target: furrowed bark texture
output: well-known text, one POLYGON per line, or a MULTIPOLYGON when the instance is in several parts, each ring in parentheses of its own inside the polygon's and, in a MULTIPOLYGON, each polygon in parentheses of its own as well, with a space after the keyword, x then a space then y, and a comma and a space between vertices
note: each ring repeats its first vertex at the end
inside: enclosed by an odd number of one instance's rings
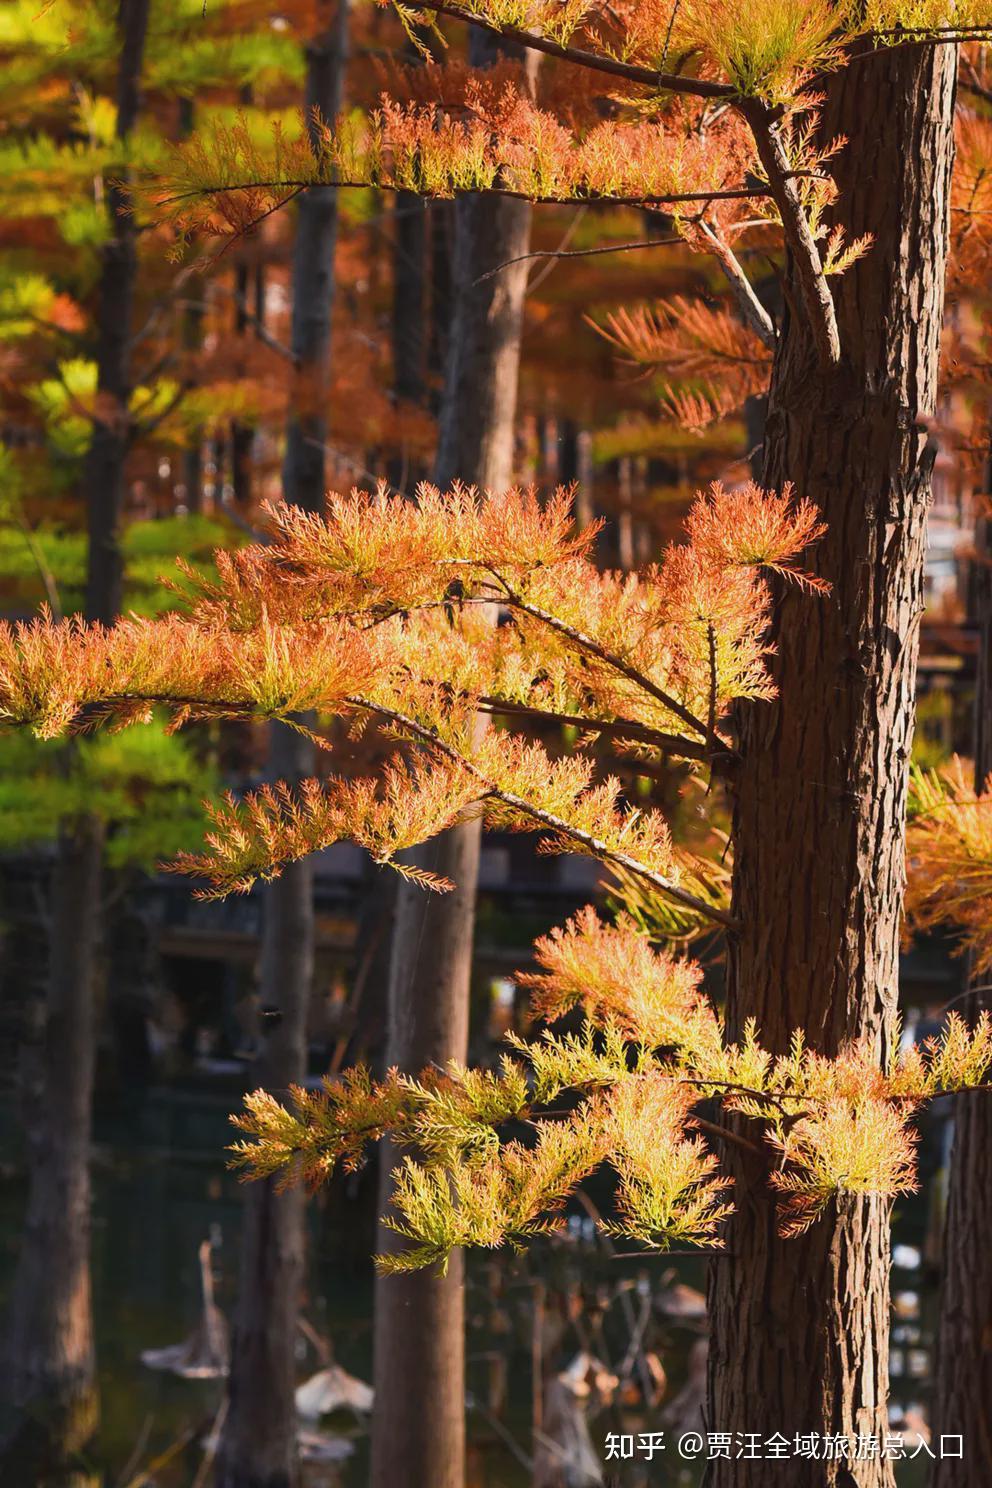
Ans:
MULTIPOLYGON (((956 1434, 963 1438, 963 1459, 938 1458, 933 1468, 933 1488, 985 1488, 992 1470, 992 1244, 992 1102, 987 1091, 954 1096, 954 1134, 948 1177, 943 1279, 938 1335, 933 1426, 935 1435, 956 1434)), ((978 525, 974 604, 979 633, 975 728, 975 784, 980 791, 992 768, 992 538, 990 518, 981 518, 978 525)), ((988 974, 972 975, 970 993, 960 1011, 970 1023, 992 1004, 987 991, 988 974)))
MULTIPOLYGON (((505 489, 513 478, 513 443, 526 265, 515 265, 480 283, 480 276, 528 250, 530 223, 529 204, 479 195, 456 202, 453 277, 454 297, 434 479, 442 489, 456 478, 493 490, 505 489)), ((377 1279, 375 1309, 375 1410, 372 1438, 371 1488, 462 1488, 465 1470, 463 1257, 456 1252, 443 1279, 428 1272, 377 1279)), ((417 862, 452 880, 455 890, 440 897, 404 882, 399 887, 390 970, 388 1064, 413 1072, 433 1062, 467 1058, 469 1002, 481 825, 475 821, 450 830, 415 854, 417 862)), ((497 54, 488 37, 473 33, 470 56, 474 66, 491 65, 497 54)), ((380 1210, 387 1208, 395 1155, 383 1148, 380 1210)), ((382 1249, 397 1242, 390 1230, 381 1231, 382 1249)))
MULTIPOLYGON (((813 1048, 832 1054, 847 1039, 865 1037, 881 1057, 891 1046, 897 994, 898 934, 904 875, 904 819, 932 456, 923 423, 934 411, 947 233, 955 68, 953 48, 939 46, 874 56, 829 80, 822 135, 850 137, 839 167, 839 212, 852 236, 870 230, 876 238, 870 254, 834 284, 843 360, 833 369, 817 363, 810 336, 795 307, 785 323, 774 369, 766 429, 764 483, 774 489, 788 481, 821 507, 829 528, 811 563, 834 587, 826 600, 782 592, 771 639, 779 701, 741 712, 742 765, 735 796, 733 913, 745 927, 729 953, 728 1023, 732 1038, 753 1015, 767 1048, 784 1052, 793 1028, 803 1027, 813 1048)), ((779 1240, 764 1173, 734 1151, 738 1212, 726 1231, 727 1257, 712 1264, 709 1430, 876 1435, 886 1429, 889 1205, 845 1196, 801 1239, 779 1240)), ((790 1461, 789 1488, 880 1488, 893 1482, 891 1462, 790 1461)), ((764 1488, 769 1470, 761 1461, 711 1462, 707 1488, 764 1488)), ((790 307, 802 304, 791 264, 785 281, 790 307)))
MULTIPOLYGON (((87 507, 89 548, 86 600, 86 617, 111 624, 121 607, 123 568, 119 531, 124 499, 125 460, 132 433, 129 408, 132 389, 131 345, 134 292, 137 264, 137 231, 134 217, 124 210, 127 206, 126 187, 104 182, 111 234, 102 251, 97 342, 97 409, 82 478, 87 507)), ((150 0, 120 0, 121 57, 118 77, 116 137, 123 144, 136 125, 140 102, 140 83, 150 0)))
POLYGON ((97 823, 87 817, 63 831, 52 875, 52 941, 47 1014, 41 1051, 40 1081, 32 1094, 28 1141, 30 1184, 22 1247, 13 1284, 2 1383, 4 1401, 20 1414, 16 1433, 4 1446, 0 1459, 3 1481, 56 1485, 84 1480, 81 1453, 95 1428, 98 1412, 91 1310, 90 1261, 90 1178, 91 1102, 95 1051, 94 962, 103 836, 97 823))
MULTIPOLYGON (((228 1389, 228 1410, 216 1469, 216 1488, 289 1488, 298 1481, 295 1400, 295 1342, 304 1263, 304 1197, 298 1189, 277 1194, 268 1179, 250 1186, 245 1206, 241 1277, 228 1389)), ((293 265, 292 344, 299 368, 294 411, 290 416, 283 472, 283 499, 312 512, 322 511, 325 497, 325 409, 330 359, 330 329, 336 213, 334 190, 307 191, 300 200, 293 265)), ((312 861, 291 864, 267 889, 261 972, 261 1004, 280 1012, 281 1020, 266 1051, 260 1083, 279 1095, 306 1073, 307 1018, 313 973, 314 937, 312 861)), ((332 119, 338 112, 346 54, 347 2, 342 0, 307 49, 307 106, 332 119)), ((292 782, 314 773, 313 746, 299 733, 276 723, 271 729, 270 766, 274 778, 292 782)))

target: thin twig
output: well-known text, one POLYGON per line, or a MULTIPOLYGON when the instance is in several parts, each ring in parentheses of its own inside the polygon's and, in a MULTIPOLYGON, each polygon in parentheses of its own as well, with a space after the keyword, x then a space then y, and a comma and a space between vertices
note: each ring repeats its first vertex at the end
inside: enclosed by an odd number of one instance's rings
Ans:
POLYGON ((574 250, 572 249, 537 250, 506 260, 495 268, 478 277, 473 283, 474 287, 497 275, 514 264, 531 260, 551 258, 556 259, 589 257, 663 246, 671 246, 684 243, 684 239, 679 236, 668 238, 655 238, 574 250))

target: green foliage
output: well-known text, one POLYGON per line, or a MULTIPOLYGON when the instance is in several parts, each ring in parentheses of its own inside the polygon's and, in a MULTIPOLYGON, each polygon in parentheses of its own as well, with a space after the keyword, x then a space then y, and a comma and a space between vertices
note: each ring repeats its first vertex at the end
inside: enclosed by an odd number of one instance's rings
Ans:
POLYGON ((0 850, 14 850, 54 842, 61 821, 86 813, 98 816, 106 826, 106 860, 112 868, 154 868, 163 857, 183 850, 202 835, 204 819, 203 799, 219 789, 215 771, 197 759, 193 743, 156 728, 79 739, 68 745, 36 740, 25 734, 0 734, 0 850))
MULTIPOLYGON (((48 527, 36 528, 27 542, 24 530, 10 521, 17 516, 16 490, 17 468, 9 454, 0 451, 0 593, 10 600, 34 604, 45 595, 38 558, 54 578, 63 609, 69 613, 81 605, 86 573, 86 534, 48 527)), ((125 609, 144 615, 155 615, 176 604, 176 592, 161 581, 176 556, 184 558, 194 572, 206 579, 212 571, 212 555, 219 545, 233 546, 239 539, 225 523, 202 516, 176 516, 159 520, 133 522, 125 530, 122 543, 125 566, 125 609)))

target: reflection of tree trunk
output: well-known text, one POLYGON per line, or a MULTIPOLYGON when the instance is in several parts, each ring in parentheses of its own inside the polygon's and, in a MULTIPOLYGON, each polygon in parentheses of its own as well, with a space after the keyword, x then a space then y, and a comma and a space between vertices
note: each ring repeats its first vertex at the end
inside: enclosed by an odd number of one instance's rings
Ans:
POLYGON ((96 822, 88 817, 63 831, 53 872, 51 956, 47 1013, 38 1086, 31 1094, 28 1133, 30 1184, 23 1242, 13 1288, 1 1390, 7 1402, 21 1414, 17 1436, 5 1446, 1 1462, 3 1481, 59 1485, 86 1481, 86 1475, 72 1461, 92 1435, 98 1414, 90 1297, 90 1189, 89 1158, 93 1069, 95 1056, 94 955, 98 921, 102 837, 96 822))
MULTIPOLYGON (((752 1015, 769 1050, 785 1053, 792 1029, 804 1028, 812 1048, 830 1055, 847 1039, 862 1037, 883 1058, 892 1047, 897 992, 899 923, 904 881, 904 821, 931 464, 924 425, 934 408, 946 251, 955 61, 947 47, 905 49, 849 67, 828 82, 823 137, 850 137, 839 170, 839 210, 851 238, 869 229, 876 235, 870 254, 837 282, 834 292, 845 360, 831 369, 816 365, 805 321, 788 315, 774 368, 766 423, 764 481, 777 489, 787 480, 821 508, 829 528, 811 562, 833 586, 829 600, 815 602, 793 590, 780 595, 771 637, 777 701, 748 707, 740 719, 741 770, 735 783, 733 907, 744 928, 729 952, 728 1027, 733 1038, 752 1015)), ((845 1195, 801 1239, 779 1239, 764 1171, 732 1148, 738 1209, 726 1232, 727 1257, 712 1264, 709 1421, 722 1432, 884 1434, 888 1383, 888 1204, 845 1195)), ((878 1457, 844 1463, 790 1461, 789 1488, 876 1488, 893 1483, 891 1463, 878 1457)), ((713 1461, 706 1481, 713 1488, 758 1488, 769 1480, 765 1463, 713 1461)), ((788 265, 787 299, 798 304, 795 269, 788 265)))
MULTIPOLYGON (((526 265, 516 265, 480 283, 479 276, 528 250, 530 205, 493 196, 471 196, 455 203, 454 298, 434 481, 443 488, 457 477, 485 488, 502 489, 510 484, 526 265)), ((444 1279, 428 1273, 377 1279, 375 1316, 375 1386, 371 1488, 461 1488, 464 1477, 464 1309, 462 1256, 455 1254, 444 1279)), ((467 1056, 468 1010, 481 827, 474 823, 451 830, 416 853, 416 860, 451 879, 457 887, 445 896, 429 895, 405 882, 399 886, 390 978, 390 1031, 387 1062, 408 1070, 467 1056)), ((473 32, 470 57, 475 66, 490 65, 499 54, 489 38, 473 32)), ((383 1151, 383 1207, 389 1193, 390 1152, 383 1151)), ((395 1237, 383 1230, 383 1247, 395 1237)))
MULTIPOLYGON (((296 1480, 295 1343, 304 1254, 304 1198, 298 1190, 277 1194, 270 1180, 251 1185, 246 1196, 240 1291, 233 1338, 227 1414, 217 1465, 217 1488, 289 1488, 296 1480)), ((334 189, 310 190, 300 198, 293 263, 292 349, 298 362, 283 470, 283 499, 308 511, 319 512, 324 504, 324 441, 337 213, 334 189)), ((261 1084, 278 1092, 304 1077, 307 1051, 307 1016, 313 971, 314 931, 312 861, 290 865, 267 889, 261 976, 262 1004, 282 1015, 265 1053, 261 1084)), ((345 60, 347 2, 342 0, 335 8, 323 3, 324 29, 307 46, 306 106, 328 120, 338 113, 345 60)), ((313 773, 313 746, 284 724, 272 726, 270 768, 274 777, 292 782, 313 773)))
MULTIPOLYGON (((944 1247, 944 1272, 937 1351, 934 1434, 960 1434, 964 1444, 963 1459, 937 1458, 933 1476, 934 1488, 986 1488, 992 1456, 992 1244, 992 1104, 986 1091, 953 1097, 954 1136, 948 1175, 948 1200, 944 1247)), ((975 785, 981 791, 992 765, 992 520, 982 516, 976 526, 977 558, 974 577, 974 616, 979 628, 975 725, 975 785)), ((961 1012, 971 1023, 992 1004, 987 991, 988 974, 972 979, 972 989, 961 1012)))

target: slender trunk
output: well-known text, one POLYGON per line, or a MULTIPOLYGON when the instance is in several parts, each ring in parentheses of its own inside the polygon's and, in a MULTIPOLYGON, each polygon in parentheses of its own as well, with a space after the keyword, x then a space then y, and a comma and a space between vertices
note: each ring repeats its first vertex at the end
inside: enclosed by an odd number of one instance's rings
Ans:
MULTIPOLYGON (((244 513, 250 509, 252 497, 252 456, 255 434, 253 425, 235 418, 230 425, 232 498, 237 509, 244 513)), ((249 269, 246 263, 238 263, 235 274, 235 332, 239 338, 247 337, 249 325, 248 294, 249 288, 249 269)), ((257 331, 264 322, 264 289, 259 294, 259 277, 264 274, 264 267, 260 264, 256 271, 256 308, 254 314, 257 331)))
MULTIPOLYGON (((454 296, 434 479, 443 488, 456 478, 496 491, 512 481, 514 428, 526 266, 517 264, 480 283, 480 276, 528 250, 531 211, 527 203, 483 195, 459 199, 454 208, 454 296)), ((443 1279, 428 1272, 376 1280, 374 1362, 376 1401, 372 1439, 371 1488, 462 1488, 465 1466, 463 1257, 456 1252, 443 1279)), ((390 971, 388 1064, 410 1071, 467 1055, 469 999, 481 829, 477 822, 450 830, 420 851, 415 859, 454 881, 455 889, 445 896, 430 895, 403 881, 399 886, 390 971)), ((497 52, 488 38, 473 32, 470 58, 476 66, 491 64, 497 52)), ((387 1206, 392 1158, 388 1147, 382 1154, 381 1208, 387 1206)), ((395 1237, 383 1229, 381 1243, 387 1248, 395 1237)))
MULTIPOLYGON (((785 1051, 792 1028, 803 1027, 813 1048, 830 1054, 846 1039, 864 1037, 882 1058, 892 1046, 897 995, 898 933, 903 890, 905 794, 913 725, 917 640, 932 459, 924 425, 934 409, 947 235, 955 69, 952 47, 905 48, 839 73, 827 85, 823 137, 849 137, 839 170, 840 210, 849 233, 874 232, 872 252, 837 283, 835 295, 844 359, 835 369, 817 365, 805 323, 788 316, 776 360, 766 426, 764 480, 772 488, 792 479, 799 493, 819 504, 830 527, 813 564, 834 586, 826 602, 782 593, 772 635, 778 702, 753 706, 741 718, 742 769, 735 788, 733 908, 744 928, 729 952, 728 1023, 731 1037, 754 1015, 767 1048, 785 1051)), ((844 1195, 803 1239, 779 1240, 764 1174, 734 1152, 738 1210, 727 1231, 727 1256, 712 1265, 709 1423, 716 1431, 884 1435, 888 1383, 889 1205, 844 1195)), ((891 1461, 869 1456, 853 1461, 790 1460, 789 1488, 880 1488, 893 1482, 891 1461)), ((710 1488, 755 1488, 768 1482, 765 1464, 746 1460, 710 1463, 710 1488)), ((791 263, 785 285, 791 305, 800 300, 791 263)))
MULTIPOLYGON (((296 1483, 295 1351, 298 1308, 304 1265, 305 1195, 298 1188, 278 1193, 271 1179, 253 1183, 246 1192, 238 1301, 232 1341, 227 1414, 216 1469, 216 1488, 289 1488, 296 1483)), ((307 1016, 313 969, 312 861, 293 863, 267 891, 261 966, 261 998, 274 1026, 256 1070, 257 1084, 279 1094, 306 1074, 307 1016)), ((298 734, 278 724, 272 728, 272 774, 281 778, 297 778, 308 771, 310 748, 298 734)))
MULTIPOLYGON (((216 1488, 288 1488, 297 1482, 295 1383, 295 1344, 304 1255, 304 1198, 297 1189, 277 1194, 271 1181, 252 1185, 246 1196, 241 1276, 228 1391, 228 1409, 217 1463, 216 1488)), ((324 404, 329 366, 336 208, 333 189, 307 191, 300 201, 293 265, 292 348, 298 364, 283 472, 283 499, 310 511, 321 511, 324 501, 324 404)), ((280 1010, 281 1017, 266 1054, 260 1083, 278 1092, 305 1076, 307 1049, 307 1017, 313 971, 314 922, 311 860, 292 865, 267 889, 261 977, 262 1006, 280 1010)), ((345 61, 347 2, 343 0, 334 10, 325 6, 325 27, 307 47, 307 108, 330 120, 338 112, 345 61)), ((272 726, 270 767, 275 778, 294 781, 313 773, 313 746, 284 724, 272 726)))
MULTIPOLYGON (((944 1244, 944 1272, 938 1333, 933 1427, 935 1435, 961 1435, 964 1454, 960 1460, 937 1458, 933 1474, 934 1488, 986 1488, 992 1459, 992 1246, 988 1243, 992 1222, 992 1105, 986 1092, 954 1097, 954 1133, 948 1176, 948 1197, 944 1244)), ((992 767, 992 522, 984 516, 977 522, 973 604, 979 628, 979 643, 975 707, 975 789, 982 790, 992 767)), ((971 989, 962 1012, 971 1022, 992 1005, 987 989, 988 976, 971 977, 971 989)))
MULTIPOLYGON (((87 617, 110 623, 120 611, 123 573, 119 531, 124 501, 125 460, 131 437, 129 406, 132 388, 130 345, 137 260, 135 218, 127 211, 126 182, 113 183, 108 171, 105 183, 110 235, 102 250, 99 295, 97 360, 97 412, 84 468, 83 483, 88 515, 89 554, 86 599, 87 617)), ((119 19, 122 51, 118 78, 116 138, 125 144, 136 123, 140 100, 140 80, 150 0, 121 0, 119 19)))
MULTIPOLYGON (((292 269, 293 299, 290 345, 296 361, 283 468, 283 491, 285 500, 311 510, 320 510, 324 500, 325 451, 330 360, 331 311, 334 288, 334 259, 337 230, 337 191, 332 187, 310 189, 300 197, 292 269)), ((323 13, 323 29, 307 48, 306 113, 311 120, 315 109, 323 119, 333 120, 340 108, 346 59, 348 0, 332 5, 320 0, 319 10, 323 13)), ((313 149, 321 148, 315 125, 311 122, 313 149)))
POLYGON ((90 1293, 90 1173, 91 1105, 95 1048, 94 967, 102 840, 98 825, 89 817, 63 829, 53 870, 51 950, 47 1016, 28 1137, 30 1183, 23 1241, 13 1287, 2 1382, 4 1399, 18 1414, 16 1433, 2 1448, 3 1481, 58 1485, 88 1481, 80 1454, 95 1430, 98 1414, 90 1293))
MULTIPOLYGON (((427 204, 423 197, 404 191, 396 196, 393 253, 394 282, 392 335, 393 351, 393 390, 397 402, 421 405, 425 402, 426 353, 425 349, 427 268, 427 204)), ((399 490, 411 492, 423 476, 422 470, 411 468, 407 449, 401 447, 395 451, 387 471, 391 484, 399 490)))
MULTIPOLYGON (((204 430, 201 424, 188 431, 188 442, 183 450, 182 459, 184 504, 188 513, 199 514, 203 509, 203 454, 204 430)), ((189 302, 182 312, 180 338, 183 349, 191 359, 202 349, 204 313, 203 303, 206 287, 201 275, 193 273, 187 282, 185 296, 189 302)), ((179 131, 181 139, 188 139, 195 127, 195 105, 193 99, 185 97, 179 100, 179 131)))

